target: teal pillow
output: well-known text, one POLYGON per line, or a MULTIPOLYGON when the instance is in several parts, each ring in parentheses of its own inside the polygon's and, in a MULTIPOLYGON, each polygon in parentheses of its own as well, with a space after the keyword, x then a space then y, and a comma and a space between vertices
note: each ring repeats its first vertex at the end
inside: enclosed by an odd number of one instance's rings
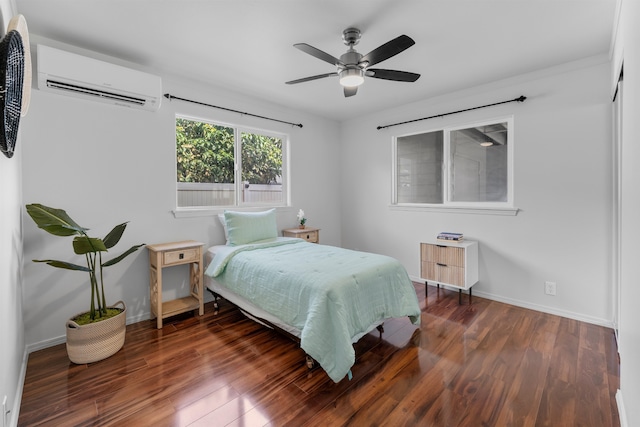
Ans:
POLYGON ((276 212, 274 208, 263 212, 245 212, 225 211, 224 215, 228 237, 228 245, 235 246, 277 237, 276 212))

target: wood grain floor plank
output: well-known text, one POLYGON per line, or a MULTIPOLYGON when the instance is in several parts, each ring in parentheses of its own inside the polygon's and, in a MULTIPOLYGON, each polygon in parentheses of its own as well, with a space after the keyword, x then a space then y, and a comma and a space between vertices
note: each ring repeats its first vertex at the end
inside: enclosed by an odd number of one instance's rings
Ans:
POLYGON ((490 376, 484 375, 474 385, 475 391, 466 395, 468 404, 467 408, 462 414, 458 422, 460 427, 482 427, 497 426, 497 420, 499 416, 507 398, 507 392, 506 387, 503 381, 490 376))
POLYGON ((560 379, 548 376, 546 380, 546 385, 542 396, 539 410, 536 419, 536 427, 552 427, 560 425, 571 425, 575 422, 576 405, 578 393, 575 385, 566 382, 560 379))
POLYGON ((577 362, 579 346, 579 323, 574 320, 562 318, 560 322, 557 336, 552 354, 550 369, 550 374, 552 378, 556 378, 572 384, 576 383, 577 371, 577 362))
MULTIPOLYGON (((234 399, 217 408, 208 414, 190 424, 187 426, 194 427, 227 426, 239 419, 243 418, 246 414, 255 408, 248 398, 241 396, 234 399)), ((257 410, 252 414, 260 416, 260 421, 256 425, 265 425, 269 420, 261 414, 259 410, 257 410)))
MULTIPOLYGON (((348 419, 349 424, 355 426, 372 426, 381 425, 385 422, 393 422, 390 415, 393 413, 393 409, 397 407, 398 401, 389 396, 390 395, 380 393, 376 395, 374 399, 370 399, 367 405, 356 410, 353 413, 348 419)), ((392 424, 397 425, 401 424, 392 424)))
POLYGON ((57 404, 50 404, 47 406, 25 412, 21 411, 18 425, 31 427, 40 426, 67 426, 90 425, 91 421, 98 419, 98 412, 94 401, 89 399, 74 403, 64 400, 61 401, 57 404))
POLYGON ((452 374, 450 368, 456 364, 446 359, 440 359, 427 371, 421 376, 419 381, 409 380, 414 384, 408 391, 406 395, 414 398, 404 398, 389 416, 394 422, 400 422, 406 425, 435 425, 433 424, 423 424, 428 421, 432 422, 435 415, 439 415, 439 412, 435 414, 432 411, 437 411, 442 408, 437 404, 438 400, 443 393, 450 393, 445 385, 452 374))
POLYGON ((128 325, 125 346, 116 355, 94 364, 76 365, 68 361, 64 344, 30 354, 18 426, 108 426, 112 425, 277 427, 324 426, 525 426, 590 425, 618 427, 615 393, 619 386, 619 363, 613 330, 476 297, 471 305, 458 303, 458 292, 428 286, 426 299, 424 284, 415 284, 422 312, 421 325, 412 325, 407 318, 387 320, 382 337, 375 329, 355 344, 356 362, 352 369, 353 378, 334 383, 321 368, 310 371, 305 366, 304 353, 295 341, 250 320, 223 299, 217 310, 209 302, 202 317, 188 313, 165 320, 164 329, 156 330, 154 320, 128 325))
POLYGON ((139 426, 170 427, 175 425, 174 417, 175 412, 173 407, 168 399, 163 399, 159 400, 155 400, 151 403, 141 406, 139 410, 128 413, 122 413, 118 412, 110 413, 108 417, 102 416, 97 420, 95 424, 105 427, 122 426, 139 426))
POLYGON ((516 426, 523 427, 535 425, 545 383, 548 367, 548 363, 542 355, 542 354, 532 349, 527 349, 511 383, 507 393, 506 399, 497 420, 497 425, 506 426, 516 426))
MULTIPOLYGON (((468 401, 451 390, 445 389, 438 397, 434 403, 427 412, 421 419, 415 421, 410 419, 405 419, 403 425, 408 427, 411 426, 422 425, 427 426, 431 425, 449 427, 456 427, 460 425, 460 422, 468 405, 468 401)), ((395 423, 399 421, 391 419, 389 425, 400 425, 395 423)))
MULTIPOLYGON (((620 383, 620 362, 617 350, 616 336, 614 330, 608 330, 603 328, 603 335, 605 343, 605 356, 607 363, 607 370, 610 401, 610 407, 613 420, 619 420, 619 414, 616 400, 616 396, 620 383)), ((614 421, 611 425, 615 425, 614 421)))
POLYGON ((181 426, 185 426, 193 423, 204 417, 229 402, 239 398, 240 394, 230 387, 224 386, 196 399, 184 399, 182 393, 177 393, 176 395, 169 398, 171 404, 177 414, 173 418, 175 424, 181 426))
POLYGON ((604 427, 611 426, 612 418, 611 410, 609 405, 610 397, 608 386, 608 376, 606 371, 598 368, 600 366, 606 366, 605 355, 586 347, 581 347, 578 358, 578 367, 577 390, 578 398, 576 404, 576 421, 581 425, 596 425, 604 427))

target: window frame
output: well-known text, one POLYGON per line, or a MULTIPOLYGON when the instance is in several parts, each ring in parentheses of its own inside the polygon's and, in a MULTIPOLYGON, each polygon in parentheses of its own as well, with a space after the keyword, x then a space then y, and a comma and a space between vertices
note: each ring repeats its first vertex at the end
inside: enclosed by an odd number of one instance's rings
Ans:
POLYGON ((419 210, 441 212, 454 212, 483 213, 505 215, 516 215, 518 211, 514 204, 514 150, 514 119, 513 115, 499 117, 434 128, 424 129, 419 131, 392 136, 392 163, 391 208, 399 210, 419 210), (463 129, 492 125, 506 122, 508 127, 507 138, 507 202, 482 202, 452 201, 451 176, 452 165, 451 152, 451 133, 463 129), (434 132, 443 132, 443 143, 442 188, 442 203, 398 203, 398 139, 404 137, 423 134, 434 132))
POLYGON ((218 120, 176 113, 174 117, 173 127, 174 131, 174 165, 173 174, 175 185, 175 208, 173 212, 175 217, 186 217, 206 215, 212 212, 222 212, 229 209, 250 211, 255 208, 281 208, 290 206, 290 194, 289 153, 290 135, 283 132, 251 126, 236 124, 218 120), (230 128, 234 129, 234 183, 228 183, 234 185, 234 205, 187 206, 178 206, 178 188, 180 184, 177 180, 177 137, 175 131, 177 119, 200 122, 212 125, 230 128), (242 180, 242 133, 255 134, 268 137, 277 138, 282 141, 282 160, 281 177, 282 197, 280 201, 274 202, 242 202, 242 191, 244 184, 242 180))

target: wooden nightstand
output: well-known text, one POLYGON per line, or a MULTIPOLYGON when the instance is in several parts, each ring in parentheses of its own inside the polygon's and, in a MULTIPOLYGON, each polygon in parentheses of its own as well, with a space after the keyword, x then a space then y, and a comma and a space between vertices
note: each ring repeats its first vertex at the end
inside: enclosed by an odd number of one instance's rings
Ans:
POLYGON ((420 277, 427 282, 435 282, 438 288, 441 284, 459 289, 459 302, 461 305, 462 290, 468 290, 469 294, 469 303, 471 303, 472 293, 472 286, 478 282, 478 243, 474 241, 451 242, 438 240, 434 242, 420 243, 421 261, 420 277))
POLYGON ((312 243, 319 243, 319 233, 320 229, 311 227, 306 227, 303 229, 298 228, 284 229, 283 232, 283 237, 289 237, 300 238, 312 243))
POLYGON ((150 295, 151 315, 156 317, 158 330, 163 327, 163 319, 172 316, 192 310, 198 310, 199 315, 204 315, 203 276, 203 259, 202 248, 204 244, 200 242, 190 240, 185 241, 151 245, 146 246, 149 252, 150 278, 150 295), (162 297, 162 268, 185 264, 190 264, 190 296, 163 302, 162 297))

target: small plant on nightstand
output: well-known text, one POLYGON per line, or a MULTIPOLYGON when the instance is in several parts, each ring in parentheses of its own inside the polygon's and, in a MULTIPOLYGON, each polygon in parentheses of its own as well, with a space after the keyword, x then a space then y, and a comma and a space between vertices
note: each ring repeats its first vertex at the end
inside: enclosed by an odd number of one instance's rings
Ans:
POLYGON ((299 228, 304 230, 307 219, 303 210, 301 208, 298 212, 297 217, 297 219, 299 223, 299 228))

